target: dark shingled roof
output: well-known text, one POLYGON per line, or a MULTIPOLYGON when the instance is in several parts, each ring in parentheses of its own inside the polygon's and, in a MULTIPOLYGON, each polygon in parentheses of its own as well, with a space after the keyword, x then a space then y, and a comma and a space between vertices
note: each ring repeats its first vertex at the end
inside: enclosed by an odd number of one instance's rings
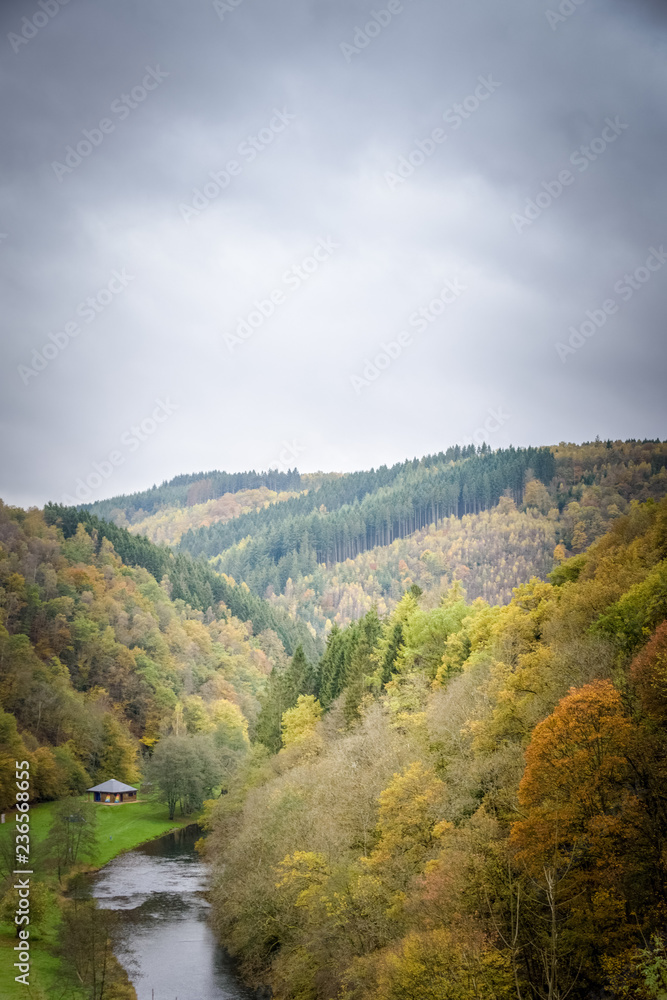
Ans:
POLYGON ((132 786, 126 784, 115 779, 111 779, 103 783, 88 789, 88 791, 95 792, 104 792, 115 793, 133 791, 137 791, 137 789, 132 786))

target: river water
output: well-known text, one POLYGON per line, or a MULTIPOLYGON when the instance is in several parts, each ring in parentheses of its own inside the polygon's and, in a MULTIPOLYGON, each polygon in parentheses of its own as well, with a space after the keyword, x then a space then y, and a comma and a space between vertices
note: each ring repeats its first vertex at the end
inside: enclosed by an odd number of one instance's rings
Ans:
POLYGON ((209 905, 204 896, 207 883, 206 867, 195 851, 194 844, 202 832, 194 826, 173 833, 115 858, 94 876, 92 891, 100 907, 127 912, 123 919, 128 941, 118 945, 117 954, 136 990, 138 1000, 253 1000, 255 993, 245 987, 235 974, 230 960, 218 945, 208 924, 209 905))

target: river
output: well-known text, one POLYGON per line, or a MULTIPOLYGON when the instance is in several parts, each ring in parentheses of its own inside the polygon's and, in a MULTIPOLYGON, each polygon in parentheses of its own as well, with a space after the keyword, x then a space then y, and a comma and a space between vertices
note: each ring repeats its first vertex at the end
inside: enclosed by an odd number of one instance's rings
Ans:
POLYGON ((118 946, 117 954, 136 990, 138 1000, 253 1000, 255 993, 244 986, 235 973, 230 959, 217 944, 208 923, 209 905, 204 896, 207 883, 207 868, 195 851, 194 844, 202 832, 195 825, 167 835, 115 858, 94 876, 92 892, 101 907, 126 911, 127 942, 118 946))

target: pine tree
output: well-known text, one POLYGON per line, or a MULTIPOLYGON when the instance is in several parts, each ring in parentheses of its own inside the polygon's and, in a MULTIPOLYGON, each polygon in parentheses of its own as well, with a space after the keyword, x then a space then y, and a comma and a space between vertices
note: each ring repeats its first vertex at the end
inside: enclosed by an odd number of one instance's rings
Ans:
POLYGON ((300 644, 296 649, 290 664, 284 676, 284 705, 283 712, 296 705, 299 695, 309 695, 315 693, 315 673, 313 667, 307 660, 302 646, 300 644))
POLYGON ((359 621, 358 637, 349 659, 346 670, 345 681, 346 694, 344 708, 344 714, 349 723, 359 716, 359 706, 368 687, 368 680, 373 671, 372 654, 381 634, 381 625, 376 608, 372 607, 365 617, 359 621))
POLYGON ((386 639, 386 644, 381 656, 380 664, 381 670, 381 682, 382 686, 389 682, 393 673, 399 652, 403 644, 403 624, 399 621, 395 621, 386 639))
POLYGON ((334 623, 329 636, 325 652, 319 664, 318 680, 318 696, 321 704, 326 708, 333 702, 340 692, 344 674, 345 662, 345 655, 347 642, 345 633, 341 630, 337 623, 334 623))
POLYGON ((274 667, 271 672, 265 692, 260 699, 261 707, 255 727, 255 738, 272 752, 276 753, 281 747, 281 725, 282 715, 287 706, 283 705, 283 682, 284 676, 274 667))
POLYGON ((255 738, 273 752, 277 752, 281 746, 281 728, 283 714, 296 705, 300 695, 313 695, 315 691, 315 673, 313 667, 307 660, 302 646, 299 644, 287 669, 281 672, 274 667, 270 675, 266 691, 261 699, 261 708, 255 728, 255 738))

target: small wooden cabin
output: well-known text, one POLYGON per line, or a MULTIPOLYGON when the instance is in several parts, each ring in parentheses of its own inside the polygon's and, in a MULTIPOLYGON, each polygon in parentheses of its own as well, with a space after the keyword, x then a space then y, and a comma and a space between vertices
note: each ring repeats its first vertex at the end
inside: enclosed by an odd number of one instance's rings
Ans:
POLYGON ((92 791, 94 801, 98 803, 109 804, 119 804, 136 801, 137 789, 115 779, 111 779, 87 790, 90 794, 92 791))

